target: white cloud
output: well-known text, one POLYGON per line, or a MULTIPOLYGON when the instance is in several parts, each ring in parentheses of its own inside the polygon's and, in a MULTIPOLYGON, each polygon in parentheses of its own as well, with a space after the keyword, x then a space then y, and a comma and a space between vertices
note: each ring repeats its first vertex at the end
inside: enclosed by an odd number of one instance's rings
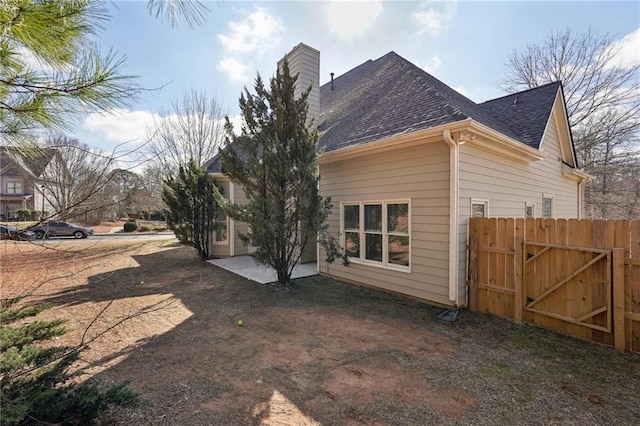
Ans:
POLYGON ((462 86, 456 86, 451 88, 455 89, 454 90, 468 98, 470 98, 470 94, 466 87, 462 86))
POLYGON ((428 61, 422 68, 426 70, 430 74, 434 75, 440 70, 442 65, 442 61, 438 55, 431 57, 428 61))
POLYGON ((82 123, 82 127, 94 134, 98 137, 107 141, 119 143, 134 142, 141 142, 145 140, 145 132, 147 127, 153 125, 154 117, 156 120, 159 116, 148 111, 133 111, 126 109, 112 109, 110 114, 96 113, 89 114, 82 123))
POLYGON ((236 115, 228 117, 231 123, 232 123, 234 132, 237 136, 241 134, 241 129, 244 124, 244 120, 242 116, 240 115, 236 115))
POLYGON ((383 6, 382 1, 378 0, 366 1, 345 1, 333 0, 326 6, 328 26, 330 32, 336 36, 341 40, 348 41, 356 37, 364 34, 383 11, 383 6))
POLYGON ((19 60, 28 68, 38 73, 49 75, 54 74, 59 71, 72 71, 73 67, 69 65, 64 66, 59 69, 57 69, 45 61, 39 58, 30 50, 22 46, 19 46, 15 49, 19 57, 19 60))
POLYGON ((217 35, 218 40, 222 43, 224 49, 229 52, 245 54, 252 53, 262 54, 266 49, 275 47, 281 39, 276 35, 285 28, 277 17, 270 14, 267 8, 255 6, 253 10, 243 19, 237 22, 230 22, 228 25, 230 31, 228 35, 222 34, 217 35))
POLYGON ((620 66, 626 68, 631 67, 636 65, 640 65, 640 27, 638 29, 628 34, 623 38, 612 43, 610 46, 612 52, 617 52, 613 58, 612 57, 611 65, 620 66))
POLYGON ((429 0, 421 2, 411 14, 411 20, 417 28, 418 35, 428 34, 432 36, 438 36, 453 18, 457 8, 457 0, 429 0))
POLYGON ((239 60, 235 58, 231 57, 225 57, 219 62, 218 66, 218 70, 222 72, 228 74, 231 80, 240 81, 246 81, 249 77, 249 66, 245 65, 239 60))

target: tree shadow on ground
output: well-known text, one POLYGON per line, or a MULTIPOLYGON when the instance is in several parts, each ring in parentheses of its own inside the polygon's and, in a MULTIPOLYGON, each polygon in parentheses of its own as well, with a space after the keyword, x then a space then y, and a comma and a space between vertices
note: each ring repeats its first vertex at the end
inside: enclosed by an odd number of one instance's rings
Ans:
POLYGON ((640 418, 640 412, 631 406, 640 386, 621 378, 640 377, 640 362, 573 340, 566 352, 557 349, 567 338, 487 316, 463 312, 454 325, 439 324, 436 319, 442 309, 397 296, 318 277, 297 280, 290 288, 258 284, 198 260, 190 249, 181 247, 133 257, 128 267, 90 276, 86 283, 50 293, 44 300, 64 308, 59 312, 100 319, 93 325, 107 327, 123 318, 130 317, 91 344, 88 372, 110 383, 128 379, 149 403, 136 411, 113 411, 105 422, 156 424, 279 424, 413 424, 480 424, 489 412, 493 423, 528 424, 532 410, 539 413, 535 422, 549 423, 615 417, 626 421, 640 418), (588 396, 619 378, 616 395, 600 397, 601 404, 592 403, 588 396), (603 361, 617 370, 579 375, 586 365, 596 371, 603 361), (598 354, 591 363, 590 353, 598 354))

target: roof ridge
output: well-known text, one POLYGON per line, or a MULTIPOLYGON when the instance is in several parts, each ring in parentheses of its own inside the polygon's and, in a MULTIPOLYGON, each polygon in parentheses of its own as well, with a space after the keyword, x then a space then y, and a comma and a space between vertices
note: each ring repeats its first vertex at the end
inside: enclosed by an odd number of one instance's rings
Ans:
POLYGON ((442 98, 457 112, 467 117, 485 124, 509 137, 520 140, 507 124, 494 115, 488 113, 477 103, 451 87, 433 75, 399 55, 396 55, 412 67, 413 71, 419 76, 429 80, 427 84, 442 98))

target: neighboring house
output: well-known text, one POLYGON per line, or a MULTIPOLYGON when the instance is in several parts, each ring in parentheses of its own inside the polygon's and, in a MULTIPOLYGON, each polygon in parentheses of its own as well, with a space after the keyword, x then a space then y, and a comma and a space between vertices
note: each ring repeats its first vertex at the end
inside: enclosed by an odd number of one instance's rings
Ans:
POLYGON ((0 220, 17 220, 17 211, 25 209, 42 211, 43 207, 45 211, 52 212, 52 208, 41 185, 41 177, 55 156, 55 151, 51 149, 37 151, 33 150, 25 150, 18 148, 2 146, 0 150, 0 220))
MULTIPOLYGON (((395 53, 391 52, 376 60, 369 60, 311 92, 310 110, 317 122, 323 152, 319 159, 320 191, 323 196, 331 197, 334 207, 329 219, 329 231, 338 238, 352 260, 347 268, 337 262, 328 267, 321 250, 317 256, 319 271, 343 280, 396 292, 447 306, 466 305, 466 285, 467 225, 469 217, 484 216, 576 218, 581 217, 584 184, 590 177, 578 168, 567 115, 562 85, 558 82, 477 104, 395 53), (314 106, 314 95, 320 100, 314 106)), ((301 43, 287 55, 292 75, 300 71, 299 87, 319 86, 319 52, 301 43)), ((231 200, 241 203, 242 191, 221 174, 219 159, 215 156, 208 164, 208 173, 228 186, 231 200)), ((217 242, 212 253, 218 256, 244 255, 248 250, 235 238, 217 242)), ((246 228, 246 224, 228 222, 229 237, 246 228)))

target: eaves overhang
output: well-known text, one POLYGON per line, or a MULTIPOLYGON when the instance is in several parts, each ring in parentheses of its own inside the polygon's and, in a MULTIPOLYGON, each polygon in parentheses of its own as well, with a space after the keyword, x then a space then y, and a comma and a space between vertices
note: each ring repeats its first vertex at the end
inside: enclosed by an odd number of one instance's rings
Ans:
POLYGON ((321 154, 318 160, 318 164, 325 164, 350 158, 373 154, 382 153, 393 150, 415 146, 427 143, 441 142, 443 131, 447 129, 451 132, 465 131, 472 119, 466 119, 461 121, 440 125, 435 127, 414 131, 410 129, 404 131, 386 138, 371 142, 360 144, 321 154))
POLYGON ((476 146, 511 158, 519 161, 526 162, 538 161, 545 158, 546 154, 519 141, 505 135, 479 122, 472 120, 469 126, 467 134, 461 135, 461 141, 468 142, 476 146))
POLYGON ((581 169, 574 168, 570 166, 563 162, 562 167, 562 175, 571 178, 573 178, 582 182, 587 182, 591 181, 595 179, 595 177, 585 172, 581 169))

